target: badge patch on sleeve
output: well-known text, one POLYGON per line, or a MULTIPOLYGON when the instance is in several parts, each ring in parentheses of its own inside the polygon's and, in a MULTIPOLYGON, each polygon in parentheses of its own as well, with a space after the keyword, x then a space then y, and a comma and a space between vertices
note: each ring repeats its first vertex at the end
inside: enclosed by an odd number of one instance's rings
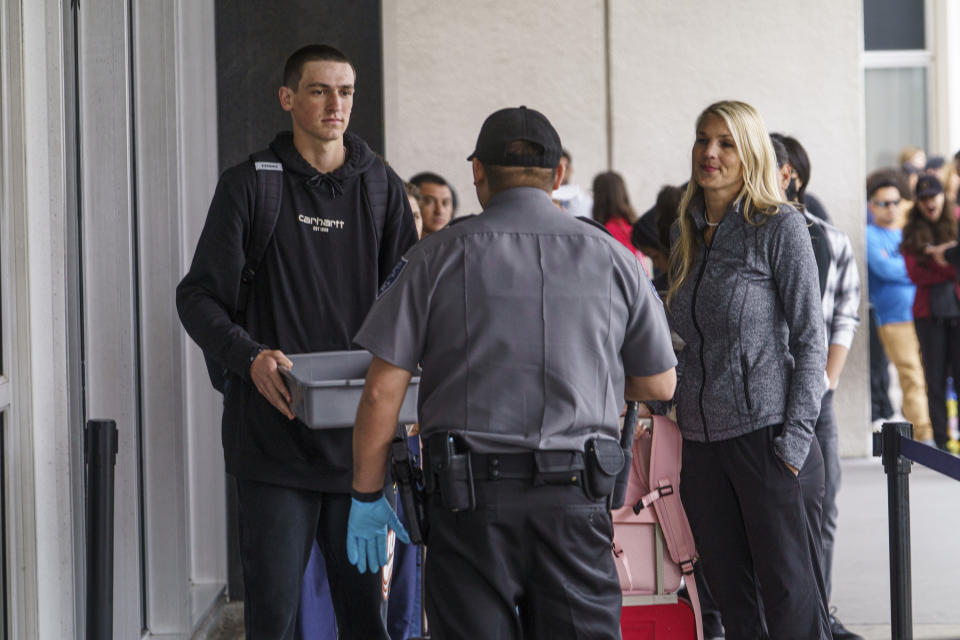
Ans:
POLYGON ((381 286, 377 295, 378 300, 386 291, 398 278, 406 266, 408 262, 407 258, 402 257, 384 281, 381 286))

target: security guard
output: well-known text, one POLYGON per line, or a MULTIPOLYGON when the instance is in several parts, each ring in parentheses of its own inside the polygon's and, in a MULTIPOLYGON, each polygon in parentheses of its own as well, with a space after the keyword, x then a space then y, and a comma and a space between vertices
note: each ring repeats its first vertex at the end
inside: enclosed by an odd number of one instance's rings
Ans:
POLYGON ((374 354, 355 424, 353 498, 348 527, 348 557, 361 570, 376 571, 386 561, 387 526, 406 535, 381 493, 387 453, 407 383, 422 362, 419 414, 424 439, 430 527, 425 577, 427 614, 433 638, 618 638, 621 595, 611 552, 612 527, 606 501, 624 459, 618 439, 618 418, 625 399, 669 399, 675 387, 675 359, 662 305, 636 259, 601 227, 561 214, 549 196, 562 180, 560 137, 544 115, 521 106, 497 111, 484 122, 471 160, 477 195, 485 210, 432 235, 407 252, 386 283, 355 340, 374 354))

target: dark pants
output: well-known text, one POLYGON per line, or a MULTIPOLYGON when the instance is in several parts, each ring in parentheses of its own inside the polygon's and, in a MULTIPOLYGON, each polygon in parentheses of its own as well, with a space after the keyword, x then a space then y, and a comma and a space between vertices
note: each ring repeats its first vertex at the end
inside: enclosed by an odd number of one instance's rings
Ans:
POLYGON ((478 481, 476 510, 455 512, 442 508, 436 495, 431 497, 429 512, 431 530, 425 564, 426 608, 431 635, 435 640, 488 638, 502 640, 554 640, 560 638, 618 639, 621 593, 611 551, 613 526, 604 502, 590 501, 578 486, 534 485, 528 480, 478 481))
POLYGON ((869 309, 869 321, 870 347, 869 354, 871 406, 871 421, 890 418, 893 414, 893 409, 890 401, 888 392, 890 384, 889 369, 889 363, 882 344, 879 339, 874 309, 871 305, 869 309))
MULTIPOLYGON (((823 488, 821 525, 819 533, 822 544, 822 573, 827 603, 831 593, 831 583, 832 565, 838 518, 838 509, 836 499, 841 483, 841 469, 838 448, 838 428, 833 400, 835 393, 831 390, 824 395, 821 405, 821 411, 816 424, 815 432, 823 460, 824 490, 823 488)), ((808 504, 807 514, 810 521, 814 516, 810 508, 817 508, 812 504, 808 504)))
MULTIPOLYGON (((419 545, 406 544, 396 539, 394 550, 394 558, 388 604, 387 625, 391 640, 405 640, 410 637, 421 635, 422 618, 421 603, 421 560, 423 547, 419 545)), ((397 501, 397 512, 403 522, 405 517, 401 501, 397 501)))
POLYGON ((750 640, 772 638, 778 640, 826 640, 830 637, 820 565, 819 521, 809 522, 807 513, 810 501, 816 502, 823 494, 823 462, 815 439, 798 479, 775 455, 772 442, 780 427, 768 427, 730 440, 708 443, 684 441, 681 493, 703 564, 704 574, 721 613, 727 640, 750 640))
MULTIPOLYGON (((393 554, 393 561, 387 608, 387 628, 391 640, 406 640, 411 637, 421 635, 420 558, 422 547, 403 543, 395 539, 393 554)), ((337 625, 323 555, 315 541, 303 578, 295 638, 299 640, 337 640, 337 625)), ((399 516, 403 519, 402 507, 398 502, 396 509, 399 516)))
POLYGON ((948 440, 946 405, 946 378, 950 372, 960 371, 960 320, 939 321, 928 318, 917 318, 915 322, 917 336, 920 347, 927 387, 928 404, 935 444, 942 449, 948 440))
POLYGON ((295 639, 300 640, 337 640, 336 615, 334 611, 323 556, 315 540, 312 545, 309 560, 303 576, 295 639))
POLYGON ((324 558, 340 639, 387 640, 381 574, 360 573, 348 562, 346 554, 346 529, 350 506, 350 494, 326 493, 279 486, 237 478, 241 562, 243 566, 245 595, 244 609, 246 640, 290 640, 294 639, 302 577, 309 558, 312 543, 315 538, 324 558))

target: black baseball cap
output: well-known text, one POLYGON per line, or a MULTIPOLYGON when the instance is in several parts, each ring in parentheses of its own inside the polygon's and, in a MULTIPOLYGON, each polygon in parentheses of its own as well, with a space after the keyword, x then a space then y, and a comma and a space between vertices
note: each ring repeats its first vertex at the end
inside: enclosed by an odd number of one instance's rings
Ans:
POLYGON ((943 187, 939 179, 933 175, 926 174, 920 176, 917 181, 915 189, 915 193, 918 200, 933 197, 943 192, 943 187))
POLYGON ((547 118, 538 111, 522 106, 516 108, 507 108, 499 110, 488 116, 482 125, 474 152, 466 159, 471 160, 475 158, 486 164, 502 166, 523 166, 549 168, 553 169, 558 166, 562 152, 562 145, 558 134, 547 118), (507 144, 517 140, 523 140, 541 146, 544 153, 531 156, 506 153, 505 149, 507 144))

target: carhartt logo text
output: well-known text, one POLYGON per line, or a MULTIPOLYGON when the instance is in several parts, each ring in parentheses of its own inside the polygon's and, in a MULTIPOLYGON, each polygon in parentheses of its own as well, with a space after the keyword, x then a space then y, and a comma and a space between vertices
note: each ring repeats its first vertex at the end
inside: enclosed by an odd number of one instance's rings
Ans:
POLYGON ((302 223, 311 226, 313 231, 327 233, 332 229, 343 229, 344 225, 344 221, 307 216, 299 214, 297 219, 302 223))

